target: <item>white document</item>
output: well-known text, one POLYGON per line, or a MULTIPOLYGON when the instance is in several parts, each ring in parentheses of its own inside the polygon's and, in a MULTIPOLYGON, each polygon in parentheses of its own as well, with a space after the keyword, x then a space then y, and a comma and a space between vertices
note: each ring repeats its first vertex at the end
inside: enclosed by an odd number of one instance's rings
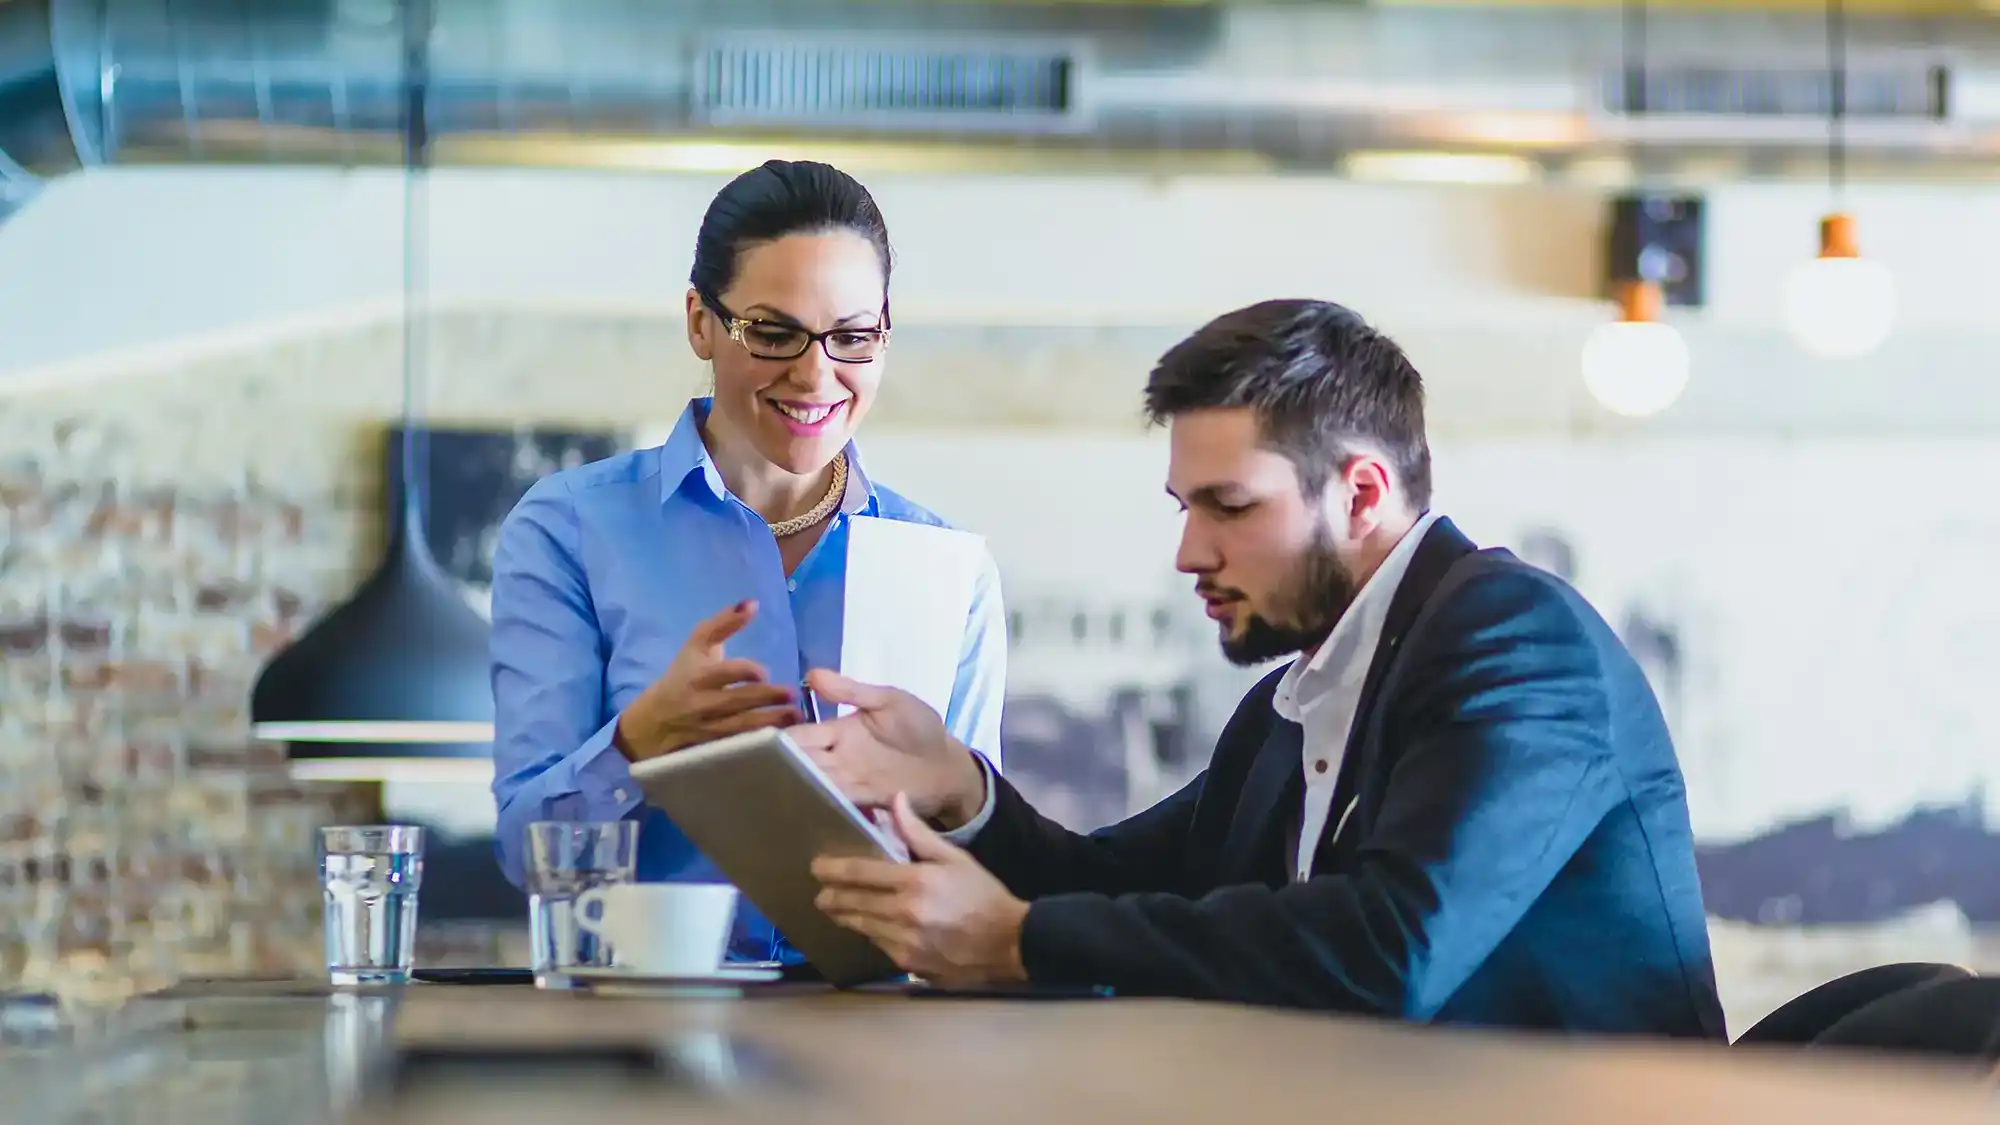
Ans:
POLYGON ((987 558, 984 538, 971 532, 859 515, 850 519, 840 672, 852 679, 904 689, 933 707, 940 716, 946 715, 959 664, 976 583, 987 558))

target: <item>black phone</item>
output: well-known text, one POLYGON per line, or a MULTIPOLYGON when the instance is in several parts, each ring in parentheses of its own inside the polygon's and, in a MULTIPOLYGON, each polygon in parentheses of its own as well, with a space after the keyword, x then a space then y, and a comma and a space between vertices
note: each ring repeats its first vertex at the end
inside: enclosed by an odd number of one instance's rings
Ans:
POLYGON ((533 984, 534 972, 526 967, 433 967, 412 969, 411 976, 414 981, 439 984, 476 985, 512 985, 533 984))
POLYGON ((764 1046, 728 1035, 694 1032, 632 1042, 572 1043, 552 1045, 445 1043, 404 1047, 387 1060, 384 1093, 402 1097, 428 1089, 450 1095, 466 1088, 490 1091, 497 1081, 601 1091, 615 1086, 636 1092, 662 1087, 693 1093, 750 1088, 771 1091, 808 1089, 808 1077, 764 1046))
POLYGON ((567 1044, 548 1047, 531 1047, 503 1044, 445 1044, 404 1048, 390 1060, 386 1086, 397 1095, 407 1096, 420 1089, 490 1085, 496 1080, 517 1082, 614 1083, 674 1082, 678 1077, 672 1064, 649 1045, 611 1043, 607 1044, 567 1044))
POLYGON ((1112 987, 1099 985, 998 985, 963 987, 952 987, 919 983, 910 985, 903 991, 906 995, 916 998, 964 999, 1049 1000, 1115 999, 1116 993, 1112 987))

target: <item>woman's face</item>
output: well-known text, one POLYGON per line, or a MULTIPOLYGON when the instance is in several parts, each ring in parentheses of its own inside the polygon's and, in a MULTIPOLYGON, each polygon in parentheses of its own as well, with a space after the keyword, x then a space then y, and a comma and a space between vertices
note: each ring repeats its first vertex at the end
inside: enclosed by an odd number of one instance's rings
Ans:
POLYGON ((733 285, 717 297, 728 314, 741 319, 742 342, 731 338, 729 322, 692 292, 688 296, 688 331, 695 353, 712 364, 715 382, 713 411, 736 433, 745 435, 768 460, 792 473, 810 474, 826 466, 847 443, 871 406, 883 372, 885 353, 871 332, 884 327, 885 279, 875 248, 868 239, 850 230, 787 236, 740 251, 733 285), (793 359, 761 358, 752 351, 783 354, 798 346, 799 330, 835 335, 809 344, 793 359), (874 355, 870 362, 843 362, 830 357, 828 347, 837 355, 874 355))

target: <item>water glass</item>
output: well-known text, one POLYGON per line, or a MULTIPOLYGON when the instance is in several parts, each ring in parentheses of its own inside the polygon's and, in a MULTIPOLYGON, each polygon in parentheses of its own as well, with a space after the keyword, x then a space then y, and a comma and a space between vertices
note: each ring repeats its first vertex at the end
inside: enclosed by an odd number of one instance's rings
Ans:
POLYGON ((638 822, 623 820, 608 822, 537 821, 528 827, 526 876, 530 917, 531 965, 539 988, 561 988, 570 984, 563 970, 578 967, 609 967, 613 962, 609 943, 576 925, 574 903, 579 895, 592 888, 631 881, 635 878, 638 822))
POLYGON ((407 983, 413 966, 419 893, 423 867, 423 830, 415 825, 326 827, 322 831, 321 873, 325 908, 325 950, 330 981, 337 986, 363 986, 407 983))

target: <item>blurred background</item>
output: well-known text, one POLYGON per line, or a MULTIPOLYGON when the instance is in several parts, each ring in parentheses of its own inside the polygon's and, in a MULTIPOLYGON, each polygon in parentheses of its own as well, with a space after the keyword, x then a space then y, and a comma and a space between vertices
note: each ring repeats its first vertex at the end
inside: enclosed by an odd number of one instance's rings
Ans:
POLYGON ((1254 670, 1228 668, 1171 557, 1178 529, 1159 438, 1140 427, 1138 391, 1156 355, 1215 313, 1271 296, 1347 302, 1395 335, 1427 378, 1439 505, 1480 541, 1509 546, 1579 585, 1652 672, 1686 768, 1731 1030, 1817 982, 1877 962, 1934 957, 2000 969, 2000 841, 1987 782, 2000 772, 2000 499, 2000 191, 2000 22, 1977 0, 1705 0, 1700 3, 1129 3, 434 0, 412 89, 403 6, 393 0, 0 0, 0 983, 111 997, 191 974, 322 969, 312 828, 373 812, 433 828, 423 936, 437 958, 515 958, 523 907, 491 862, 492 798, 474 773, 378 785, 300 781, 248 728, 250 686, 268 659, 354 590, 382 559, 399 428, 422 428, 429 543, 474 606, 482 605, 494 527, 530 482, 554 468, 660 440, 706 374, 685 345, 682 305, 697 220, 725 179, 772 156, 826 159, 861 177, 884 207, 897 253, 893 366, 861 444, 869 473, 992 541, 1011 614, 1010 772, 1062 819, 1086 829, 1142 807, 1192 776, 1254 670), (425 221, 407 225, 402 121, 413 103, 430 134, 425 221))

